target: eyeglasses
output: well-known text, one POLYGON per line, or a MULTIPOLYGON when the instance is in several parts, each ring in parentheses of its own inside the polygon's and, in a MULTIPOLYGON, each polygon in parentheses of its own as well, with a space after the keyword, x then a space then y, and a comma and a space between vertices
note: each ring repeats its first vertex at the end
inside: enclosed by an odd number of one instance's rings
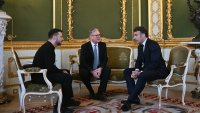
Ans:
POLYGON ((96 35, 90 35, 93 36, 100 37, 102 35, 98 34, 96 35))

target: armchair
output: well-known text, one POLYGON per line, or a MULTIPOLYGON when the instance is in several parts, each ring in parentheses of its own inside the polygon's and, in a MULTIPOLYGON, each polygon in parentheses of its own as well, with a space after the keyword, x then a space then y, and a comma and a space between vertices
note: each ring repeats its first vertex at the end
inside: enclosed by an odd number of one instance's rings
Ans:
POLYGON ((51 82, 48 80, 46 75, 47 71, 46 69, 40 69, 35 67, 29 68, 31 67, 24 69, 22 68, 21 63, 16 52, 12 47, 11 49, 12 53, 15 63, 15 64, 17 68, 18 79, 20 84, 19 92, 20 110, 24 110, 22 111, 25 113, 25 97, 29 95, 33 96, 34 95, 40 96, 41 95, 57 94, 59 99, 58 100, 58 108, 57 106, 58 113, 60 113, 60 109, 62 101, 62 95, 61 86, 60 84, 56 84, 53 86, 51 82), (44 81, 45 79, 46 84, 34 84, 29 80, 25 80, 25 76, 29 76, 33 73, 42 73, 43 75, 44 81))
POLYGON ((165 96, 166 100, 168 95, 168 88, 179 86, 182 86, 182 105, 185 105, 184 98, 185 98, 186 86, 186 76, 188 71, 188 67, 189 59, 191 54, 191 50, 188 48, 184 46, 175 46, 177 47, 173 47, 170 52, 169 59, 167 66, 167 68, 171 70, 169 75, 168 75, 166 79, 161 79, 153 81, 150 83, 148 84, 151 86, 157 87, 158 91, 159 103, 159 108, 161 108, 161 97, 162 89, 164 88, 166 89, 165 96))

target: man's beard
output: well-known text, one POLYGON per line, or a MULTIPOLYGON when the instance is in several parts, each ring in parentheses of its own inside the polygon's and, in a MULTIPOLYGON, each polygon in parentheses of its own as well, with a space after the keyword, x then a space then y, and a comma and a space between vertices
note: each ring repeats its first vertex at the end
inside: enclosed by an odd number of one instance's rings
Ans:
POLYGON ((59 46, 61 45, 61 41, 60 40, 59 41, 57 37, 56 41, 56 45, 59 46))

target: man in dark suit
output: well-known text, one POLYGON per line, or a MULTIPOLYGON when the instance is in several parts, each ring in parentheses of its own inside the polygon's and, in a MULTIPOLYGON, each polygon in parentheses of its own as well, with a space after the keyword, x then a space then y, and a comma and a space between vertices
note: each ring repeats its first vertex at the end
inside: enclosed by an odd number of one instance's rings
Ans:
POLYGON ((90 94, 89 97, 94 99, 105 100, 106 100, 106 96, 104 95, 106 91, 107 84, 110 73, 110 68, 106 67, 107 61, 107 53, 106 44, 102 42, 100 42, 100 31, 96 28, 95 28, 91 30, 89 34, 90 41, 86 43, 81 46, 80 62, 79 71, 80 75, 83 82, 87 88, 90 94), (91 81, 91 77, 93 77, 97 79, 100 79, 100 85, 98 89, 96 96, 90 82, 91 81))
POLYGON ((124 75, 127 85, 128 93, 129 95, 127 100, 126 100, 121 108, 123 111, 127 111, 131 109, 131 104, 140 104, 140 100, 138 96, 143 90, 145 86, 146 82, 151 81, 158 79, 162 79, 167 77, 169 73, 169 71, 166 67, 164 59, 162 57, 161 49, 158 43, 148 38, 148 34, 147 30, 143 27, 136 27, 134 30, 134 40, 139 44, 138 49, 138 54, 135 66, 135 68, 128 68, 124 70, 124 75), (137 79, 137 81, 135 84, 135 80, 133 79, 137 79))
MULTIPOLYGON (((70 75, 68 70, 62 70, 57 68, 55 64, 55 47, 60 46, 61 44, 64 40, 62 33, 63 32, 59 29, 51 29, 48 34, 48 41, 41 46, 36 53, 33 60, 33 65, 34 67, 38 67, 42 69, 47 69, 47 77, 53 84, 58 83, 59 83, 62 85, 62 89, 63 97, 62 102, 61 111, 65 111, 67 107, 72 106, 77 106, 81 103, 80 102, 72 99, 73 95, 72 84, 72 76, 70 75)), ((30 77, 32 78, 32 83, 44 84, 45 82, 42 75, 40 74, 34 74, 30 77)), ((57 109, 57 105, 56 104, 54 108, 57 109)))

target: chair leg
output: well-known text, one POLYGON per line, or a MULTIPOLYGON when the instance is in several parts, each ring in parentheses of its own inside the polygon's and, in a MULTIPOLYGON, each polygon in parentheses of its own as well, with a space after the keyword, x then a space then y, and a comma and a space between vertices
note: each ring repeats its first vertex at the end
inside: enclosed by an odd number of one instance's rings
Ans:
POLYGON ((60 89, 58 93, 57 92, 58 96, 58 104, 57 109, 58 113, 61 113, 60 108, 61 110, 62 98, 62 91, 60 89))
POLYGON ((25 99, 26 95, 23 95, 22 98, 22 105, 23 113, 25 113, 25 99))
POLYGON ((185 98, 186 88, 186 84, 183 84, 182 88, 183 86, 182 93, 182 105, 185 105, 184 98, 185 98))
POLYGON ((168 99, 168 88, 166 88, 165 95, 165 99, 168 99))
POLYGON ((160 85, 158 86, 158 90, 159 102, 159 110, 161 107, 161 100, 162 90, 162 86, 160 85))
POLYGON ((55 105, 54 104, 54 97, 55 99, 54 95, 51 95, 51 106, 55 105))
POLYGON ((22 100, 21 99, 21 92, 20 94, 21 90, 19 93, 19 111, 21 111, 22 100))
POLYGON ((20 98, 19 96, 20 100, 20 111, 24 110, 24 93, 20 93, 20 98))
POLYGON ((79 96, 81 92, 82 83, 81 82, 77 83, 79 84, 78 93, 79 96))

